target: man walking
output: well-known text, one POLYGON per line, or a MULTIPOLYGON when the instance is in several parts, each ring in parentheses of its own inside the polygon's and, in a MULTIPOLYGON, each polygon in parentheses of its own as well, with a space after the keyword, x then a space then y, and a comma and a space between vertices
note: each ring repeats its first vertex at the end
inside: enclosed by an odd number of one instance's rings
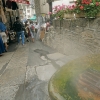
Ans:
POLYGON ((25 41, 24 30, 24 26, 22 22, 20 21, 19 17, 16 17, 16 21, 14 23, 13 28, 17 35, 18 43, 20 42, 20 35, 22 40, 22 45, 24 45, 25 41))

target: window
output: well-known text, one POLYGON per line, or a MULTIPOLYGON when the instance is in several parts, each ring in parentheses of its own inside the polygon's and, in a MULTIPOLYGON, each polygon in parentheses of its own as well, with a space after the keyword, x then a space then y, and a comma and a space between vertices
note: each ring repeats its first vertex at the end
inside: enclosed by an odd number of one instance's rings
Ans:
POLYGON ((28 15, 28 18, 30 18, 30 15, 28 15))
POLYGON ((30 13, 30 10, 27 10, 27 13, 30 13))

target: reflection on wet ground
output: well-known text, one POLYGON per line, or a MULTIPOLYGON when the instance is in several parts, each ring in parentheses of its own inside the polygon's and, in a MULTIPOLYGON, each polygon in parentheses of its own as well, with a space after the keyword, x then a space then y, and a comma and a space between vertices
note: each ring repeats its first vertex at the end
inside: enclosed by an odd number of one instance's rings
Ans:
POLYGON ((15 97, 15 100, 46 100, 44 99, 49 100, 48 97, 49 99, 49 95, 45 93, 49 93, 47 92, 49 91, 46 92, 46 90, 47 82, 39 80, 37 76, 34 76, 32 80, 28 83, 23 84, 19 86, 19 91, 18 89, 17 93, 15 97))
POLYGON ((100 100, 100 54, 96 54, 98 55, 93 55, 89 56, 74 60, 68 63, 57 72, 52 78, 50 82, 50 93, 51 97, 55 100, 100 100), (62 98, 64 99, 61 99, 62 98))

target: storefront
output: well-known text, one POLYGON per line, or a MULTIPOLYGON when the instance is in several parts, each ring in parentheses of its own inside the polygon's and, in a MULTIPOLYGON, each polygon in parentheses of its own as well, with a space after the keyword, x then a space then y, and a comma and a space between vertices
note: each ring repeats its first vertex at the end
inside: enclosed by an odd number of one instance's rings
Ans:
MULTIPOLYGON (((3 22, 6 26, 9 32, 12 34, 13 25, 16 19, 16 17, 19 17, 20 19, 20 10, 18 4, 21 3, 28 4, 29 6, 29 1, 19 0, 0 0, 0 17, 1 17, 3 22)), ((11 37, 13 37, 12 35, 11 37)))
POLYGON ((13 1, 9 0, 1 0, 0 3, 0 17, 2 18, 3 24, 4 22, 7 26, 7 28, 12 29, 13 26, 12 26, 15 20, 16 16, 20 17, 19 10, 20 12, 18 4, 20 3, 29 4, 29 1, 19 0, 11 0, 13 1))

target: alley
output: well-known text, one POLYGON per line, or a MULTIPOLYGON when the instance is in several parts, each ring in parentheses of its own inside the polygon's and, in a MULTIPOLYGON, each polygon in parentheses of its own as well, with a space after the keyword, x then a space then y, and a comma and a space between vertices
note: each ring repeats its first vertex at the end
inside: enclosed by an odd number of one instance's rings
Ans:
POLYGON ((50 100, 49 94, 48 91, 48 85, 49 81, 52 76, 58 69, 69 61, 76 58, 75 56, 71 56, 67 57, 64 55, 59 53, 55 50, 45 45, 41 42, 40 41, 36 41, 33 45, 33 43, 28 43, 23 46, 21 44, 14 47, 14 50, 10 50, 10 52, 5 53, 3 57, 0 58, 0 100, 50 100))

